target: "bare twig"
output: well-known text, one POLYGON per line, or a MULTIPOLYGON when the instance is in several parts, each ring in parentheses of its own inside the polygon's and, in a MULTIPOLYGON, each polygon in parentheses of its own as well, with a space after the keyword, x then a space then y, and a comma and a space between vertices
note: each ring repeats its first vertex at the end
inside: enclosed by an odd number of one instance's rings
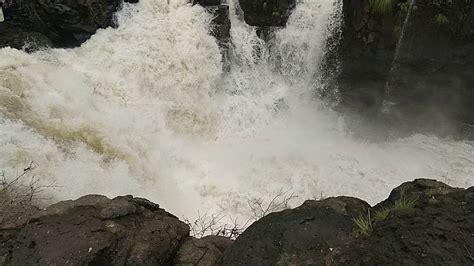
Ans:
POLYGON ((273 195, 267 204, 263 198, 250 198, 246 200, 250 208, 251 213, 251 217, 255 220, 257 220, 263 217, 272 212, 280 211, 289 208, 290 201, 298 197, 292 192, 290 194, 290 190, 285 191, 281 189, 273 195))
POLYGON ((12 178, 8 178, 5 171, 0 172, 0 218, 4 219, 11 218, 16 218, 30 215, 35 207, 36 203, 41 199, 40 196, 45 189, 54 187, 54 183, 43 185, 40 183, 40 179, 33 173, 36 167, 33 161, 26 167, 25 167, 21 173, 12 178))

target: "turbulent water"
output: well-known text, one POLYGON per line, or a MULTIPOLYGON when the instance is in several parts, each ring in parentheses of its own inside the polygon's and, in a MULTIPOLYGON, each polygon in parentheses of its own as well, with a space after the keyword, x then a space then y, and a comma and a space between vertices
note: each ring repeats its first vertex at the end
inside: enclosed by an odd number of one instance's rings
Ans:
POLYGON ((185 0, 144 0, 136 5, 126 5, 117 16, 119 28, 101 30, 79 49, 52 49, 29 54, 8 48, 0 49, 0 169, 4 169, 7 176, 14 176, 32 161, 36 166, 34 173, 45 185, 54 182, 55 186, 45 192, 55 200, 75 198, 88 193, 98 193, 110 196, 129 194, 149 198, 179 216, 194 217, 198 211, 223 212, 227 215, 245 215, 248 211, 246 197, 269 197, 281 189, 290 190, 300 197, 293 204, 304 199, 345 194, 360 197, 373 203, 386 197, 391 188, 404 181, 420 177, 436 178, 452 185, 466 187, 474 184, 474 150, 471 144, 421 135, 380 143, 362 141, 352 137, 344 122, 344 116, 334 112, 316 96, 321 87, 321 62, 329 35, 339 27, 340 1, 301 1, 291 17, 286 28, 276 31, 267 45, 257 37, 254 28, 245 25, 239 16, 238 6, 231 1, 233 47, 230 58, 230 71, 224 74, 218 43, 208 33, 212 17, 201 7, 188 5, 185 0))

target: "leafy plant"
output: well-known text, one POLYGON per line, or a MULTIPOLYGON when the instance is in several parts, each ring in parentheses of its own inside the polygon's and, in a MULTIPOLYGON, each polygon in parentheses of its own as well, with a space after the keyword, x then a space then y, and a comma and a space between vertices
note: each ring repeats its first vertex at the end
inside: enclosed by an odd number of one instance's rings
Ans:
POLYGON ((441 14, 437 14, 434 18, 434 23, 439 26, 444 26, 449 23, 449 22, 448 18, 444 15, 440 13, 441 14))
POLYGON ((389 13, 392 11, 394 3, 393 4, 393 0, 370 0, 369 3, 371 9, 373 13, 378 14, 380 15, 389 13))
MULTIPOLYGON (((414 1, 412 0, 407 0, 406 2, 400 3, 399 2, 398 6, 402 14, 406 14, 409 10, 410 8, 410 4, 412 4, 408 1, 414 1)), ((413 3, 412 11, 417 11, 418 8, 416 4, 415 6, 413 3)))
POLYGON ((273 11, 272 13, 272 17, 281 17, 281 13, 278 11, 273 11))

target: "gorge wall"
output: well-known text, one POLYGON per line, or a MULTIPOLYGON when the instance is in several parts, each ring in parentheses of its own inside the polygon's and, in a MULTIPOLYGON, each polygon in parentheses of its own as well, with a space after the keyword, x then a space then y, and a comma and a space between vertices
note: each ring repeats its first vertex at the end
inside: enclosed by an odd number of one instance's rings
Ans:
POLYGON ((370 119, 388 121, 397 126, 415 127, 419 130, 427 129, 443 134, 457 133, 465 137, 471 137, 474 121, 474 75, 474 3, 470 1, 439 1, 423 0, 415 1, 408 23, 403 27, 411 1, 388 1, 344 0, 344 26, 338 55, 341 65, 341 71, 337 81, 342 97, 342 107, 361 113, 370 119), (389 113, 385 114, 381 112, 387 106, 383 106, 384 101, 389 102, 393 105, 389 113), (385 9, 376 5, 386 3, 385 9), (397 42, 403 31, 403 40, 397 42), (395 55, 398 43, 399 54, 395 55))

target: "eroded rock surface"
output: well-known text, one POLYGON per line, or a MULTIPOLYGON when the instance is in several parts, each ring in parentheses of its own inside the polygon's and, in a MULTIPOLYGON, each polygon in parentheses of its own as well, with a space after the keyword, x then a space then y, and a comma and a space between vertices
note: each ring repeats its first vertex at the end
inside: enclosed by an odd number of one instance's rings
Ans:
POLYGON ((389 199, 375 207, 372 223, 373 231, 355 238, 345 244, 328 257, 328 263, 332 265, 472 265, 474 261, 473 253, 474 249, 474 187, 467 189, 458 189, 452 188, 442 183, 431 180, 422 179, 406 183, 393 190, 389 199), (382 208, 391 208, 388 216, 381 220, 376 220, 376 213, 382 208), (405 205, 411 201, 410 206, 405 205))
POLYGON ((146 200, 129 196, 115 198, 111 200, 103 196, 89 195, 74 201, 66 201, 53 205, 31 217, 28 222, 6 229, 0 229, 0 260, 6 265, 65 265, 69 264, 76 265, 138 265, 159 265, 171 263, 181 243, 189 234, 189 227, 172 215, 166 212, 157 205, 146 200))
MULTIPOLYGON (((114 26, 114 14, 121 6, 123 0, 93 0, 87 1, 65 0, 54 1, 50 0, 9 0, 4 8, 5 21, 0 24, 0 47, 8 46, 19 49, 23 48, 33 50, 38 46, 42 47, 46 46, 61 47, 75 47, 80 45, 87 40, 100 28, 104 28, 114 26)), ((138 0, 125 0, 125 2, 136 3, 138 0)))
POLYGON ((295 209, 269 214, 253 224, 241 235, 224 255, 224 265, 319 265, 324 264, 325 257, 330 251, 343 243, 350 237, 355 227, 352 217, 366 212, 369 206, 366 202, 358 199, 346 197, 329 198, 321 201, 307 201, 301 206, 295 209))
POLYGON ((190 237, 185 240, 177 253, 174 261, 174 265, 185 265, 208 266, 219 265, 221 264, 222 254, 231 244, 232 246, 232 240, 224 237, 214 236, 209 237, 205 237, 201 239, 190 237), (224 250, 222 245, 224 242, 224 250))
POLYGON ((73 201, 64 201, 42 210, 36 209, 29 218, 14 219, 10 222, 0 221, 0 265, 126 265, 329 265, 471 265, 474 261, 474 187, 466 189, 454 188, 435 180, 418 179, 403 184, 393 190, 388 198, 371 208, 365 201, 349 197, 336 197, 317 201, 309 200, 299 207, 269 214, 253 224, 235 241, 219 236, 209 236, 199 239, 189 236, 189 227, 156 205, 144 199, 128 196, 111 199, 97 195, 89 195, 73 201))

